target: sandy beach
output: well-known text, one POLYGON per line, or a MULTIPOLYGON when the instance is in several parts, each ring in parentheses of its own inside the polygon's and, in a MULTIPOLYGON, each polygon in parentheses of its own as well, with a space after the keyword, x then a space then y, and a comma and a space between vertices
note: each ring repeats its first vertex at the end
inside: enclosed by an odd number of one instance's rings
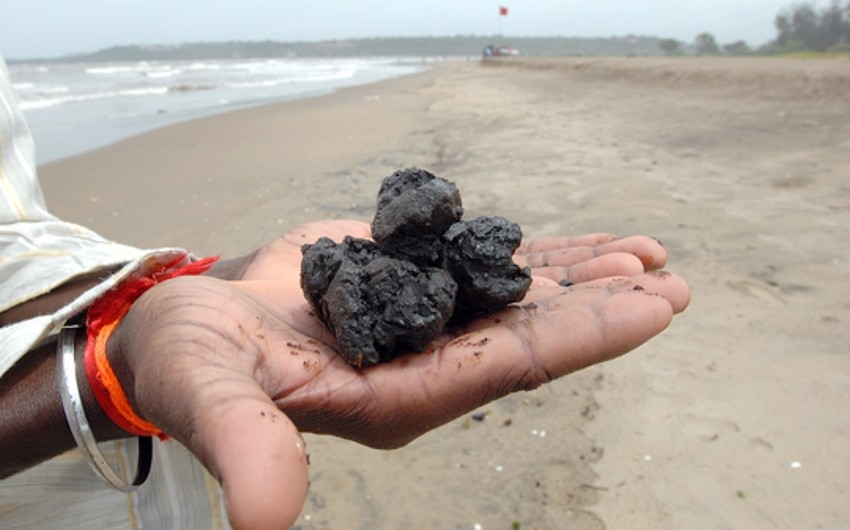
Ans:
POLYGON ((484 420, 462 417, 397 451, 381 452, 336 439, 309 436, 312 488, 297 529, 688 529, 692 528, 837 529, 850 525, 850 74, 850 61, 755 58, 584 58, 542 59, 522 58, 495 62, 461 61, 437 65, 428 72, 344 90, 328 96, 264 106, 175 125, 39 168, 49 206, 58 216, 87 225, 107 237, 143 247, 180 245, 200 254, 239 255, 303 222, 326 218, 371 219, 380 179, 397 169, 417 165, 458 183, 468 215, 503 215, 521 224, 527 237, 607 231, 620 235, 645 234, 660 238, 671 255, 668 268, 687 279, 693 290, 693 303, 661 336, 623 358, 583 371, 532 392, 509 396, 481 410, 484 420))

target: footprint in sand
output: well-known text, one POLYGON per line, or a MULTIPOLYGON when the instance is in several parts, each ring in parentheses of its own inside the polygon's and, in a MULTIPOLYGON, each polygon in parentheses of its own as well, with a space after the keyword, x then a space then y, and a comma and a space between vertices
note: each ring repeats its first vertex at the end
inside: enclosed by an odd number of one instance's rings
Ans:
POLYGON ((742 293, 762 300, 773 301, 783 304, 788 304, 785 298, 781 293, 781 289, 762 282, 748 279, 742 279, 740 280, 731 280, 727 282, 727 285, 734 290, 742 293))
POLYGON ((773 451, 773 445, 769 442, 759 437, 751 437, 750 440, 750 445, 754 448, 761 451, 767 452, 769 453, 773 451))
POLYGON ((721 436, 740 432, 739 426, 734 422, 724 418, 720 418, 699 414, 687 414, 687 419, 682 431, 687 436, 692 437, 707 442, 712 442, 718 440, 721 436))

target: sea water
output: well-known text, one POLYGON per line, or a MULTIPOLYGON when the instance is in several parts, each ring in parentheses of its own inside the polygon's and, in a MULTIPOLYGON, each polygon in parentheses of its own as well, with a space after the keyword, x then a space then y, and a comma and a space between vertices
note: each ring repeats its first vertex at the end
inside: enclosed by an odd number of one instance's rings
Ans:
POLYGON ((368 83, 417 72, 427 66, 424 60, 387 58, 349 59, 290 59, 280 58, 189 61, 156 61, 93 63, 56 62, 50 63, 17 63, 9 65, 14 91, 35 139, 37 162, 41 164, 97 148, 136 134, 177 122, 239 108, 283 100, 324 94, 342 87, 368 83))

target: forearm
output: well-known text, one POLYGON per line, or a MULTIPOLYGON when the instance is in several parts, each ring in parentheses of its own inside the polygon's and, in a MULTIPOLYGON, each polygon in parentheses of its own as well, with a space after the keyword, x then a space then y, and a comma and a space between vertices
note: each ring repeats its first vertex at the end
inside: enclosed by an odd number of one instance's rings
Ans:
MULTIPOLYGON (((0 463, 0 478, 4 478, 58 455, 74 447, 75 443, 66 422, 58 390, 56 372, 56 340, 47 343, 30 352, 0 380, 0 463)), ((110 422, 96 403, 88 385, 81 383, 80 388, 87 417, 98 440, 107 440, 128 436, 110 422)), ((81 360, 85 342, 84 334, 79 332, 76 342, 78 380, 85 381, 81 360)))
POLYGON ((57 288, 43 295, 13 307, 0 313, 0 327, 41 315, 53 313, 79 296, 84 292, 98 283, 105 276, 113 272, 106 269, 77 276, 69 280, 57 288))

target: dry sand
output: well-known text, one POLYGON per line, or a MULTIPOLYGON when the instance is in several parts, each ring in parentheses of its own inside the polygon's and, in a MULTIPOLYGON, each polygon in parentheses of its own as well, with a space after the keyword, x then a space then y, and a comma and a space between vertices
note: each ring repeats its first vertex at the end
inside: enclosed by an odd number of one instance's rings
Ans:
POLYGON ((693 287, 693 305, 663 335, 629 355, 525 394, 511 396, 486 407, 483 421, 463 417, 395 452, 379 452, 334 439, 310 436, 313 484, 298 529, 510 529, 515 521, 524 529, 845 528, 850 524, 850 126, 850 62, 767 59, 574 59, 449 63, 420 75, 345 90, 330 96, 262 107, 178 125, 41 168, 49 204, 61 216, 84 223, 112 238, 143 246, 180 244, 200 253, 239 254, 298 223, 328 217, 370 218, 379 179, 398 168, 418 164, 458 183, 468 214, 500 214, 521 223, 528 237, 607 230, 621 235, 648 234, 661 238, 672 256, 669 268, 685 277, 693 287))

